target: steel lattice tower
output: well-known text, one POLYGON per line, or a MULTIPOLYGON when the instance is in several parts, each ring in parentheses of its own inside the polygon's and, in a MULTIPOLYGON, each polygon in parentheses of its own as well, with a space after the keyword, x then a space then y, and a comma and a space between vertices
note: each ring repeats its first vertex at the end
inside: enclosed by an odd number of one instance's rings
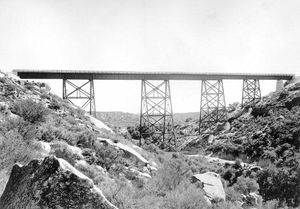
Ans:
POLYGON ((261 95, 260 84, 258 79, 243 79, 243 83, 242 100, 242 108, 253 101, 261 99, 261 95))
POLYGON ((89 110, 88 110, 91 115, 95 115, 96 113, 95 100, 94 86, 94 82, 92 78, 80 85, 76 84, 72 82, 68 79, 63 79, 63 99, 67 99, 70 103, 74 104, 74 100, 80 101, 79 100, 83 101, 83 103, 81 106, 82 109, 86 109, 88 106, 89 110))
POLYGON ((170 86, 169 80, 148 82, 148 80, 142 80, 141 97, 140 127, 141 138, 145 138, 152 135, 152 143, 157 144, 160 148, 176 149, 176 138, 175 134, 173 116, 171 99, 170 86))
POLYGON ((208 128, 212 125, 218 122, 223 122, 227 120, 227 116, 225 98, 223 85, 223 81, 221 80, 202 80, 201 91, 200 112, 199 128, 199 132, 200 134, 202 129, 208 128))

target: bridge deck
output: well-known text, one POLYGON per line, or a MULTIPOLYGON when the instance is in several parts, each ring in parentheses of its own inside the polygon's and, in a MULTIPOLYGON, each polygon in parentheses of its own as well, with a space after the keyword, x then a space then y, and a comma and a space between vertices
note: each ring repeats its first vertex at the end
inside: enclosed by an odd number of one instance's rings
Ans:
POLYGON ((121 71, 96 71, 74 70, 35 70, 19 69, 15 69, 14 72, 16 72, 19 77, 23 79, 83 79, 106 80, 205 80, 228 79, 248 79, 271 80, 289 80, 293 78, 294 74, 264 74, 230 73, 208 73, 172 72, 155 72, 121 71))

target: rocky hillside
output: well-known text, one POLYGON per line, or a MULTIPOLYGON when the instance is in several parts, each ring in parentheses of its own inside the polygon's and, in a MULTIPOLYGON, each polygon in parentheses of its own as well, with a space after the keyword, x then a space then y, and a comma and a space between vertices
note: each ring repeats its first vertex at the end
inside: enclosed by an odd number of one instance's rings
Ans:
MULTIPOLYGON (((229 160, 234 160, 238 159, 244 162, 250 163, 260 167, 259 171, 247 174, 241 172, 237 169, 231 169, 225 172, 223 176, 229 183, 229 185, 234 185, 239 176, 250 177, 256 180, 259 186, 259 194, 262 195, 264 201, 273 200, 277 200, 280 204, 295 207, 300 205, 300 154, 299 150, 300 142, 300 82, 296 80, 291 83, 286 85, 284 89, 270 94, 257 103, 249 105, 243 109, 237 109, 229 115, 229 122, 223 128, 219 126, 214 129, 212 133, 203 136, 203 141, 207 143, 206 152, 213 156, 229 160)), ((197 142, 189 146, 196 146, 197 142)))
MULTIPOLYGON (((112 132, 113 131, 100 121, 88 115, 82 110, 73 106, 50 92, 48 87, 44 84, 19 80, 1 73, 0 82, 0 158, 0 197, 0 208, 24 208, 25 206, 45 208, 55 204, 64 208, 99 208, 99 204, 111 204, 102 202, 107 201, 102 194, 100 184, 113 186, 120 175, 130 179, 149 178, 152 171, 157 169, 153 160, 148 160, 140 154, 147 155, 147 151, 142 151, 129 141, 126 141, 112 132), (49 193, 47 196, 59 193, 63 194, 66 189, 75 193, 70 198, 75 202, 69 205, 63 199, 68 197, 60 196, 54 203, 49 199, 44 199, 43 192, 49 193), (79 203, 76 196, 89 197, 89 193, 80 196, 80 190, 85 191, 86 188, 90 188, 93 199, 79 203), (29 183, 37 185, 32 188, 34 193, 29 194, 24 190, 29 183), (57 188, 48 187, 47 185, 55 184, 62 181, 64 185, 59 184, 57 188), (27 179, 36 172, 36 179, 27 179), (53 168, 52 163, 56 165, 59 161, 58 168, 53 168), (16 183, 16 178, 20 179, 25 178, 20 182, 16 183), (56 156, 46 160, 46 156, 56 156), (122 139, 127 144, 121 143, 122 139), (45 174, 48 169, 50 174, 45 174), (53 169, 55 176, 51 174, 53 169), (62 173, 57 176, 58 171, 62 173), (51 164, 47 163, 51 159, 51 164), (33 159, 41 159, 36 161, 33 159)), ((103 187, 108 190, 111 188, 103 187)))
MULTIPOLYGON (((299 106, 299 84, 293 84, 286 87, 284 91, 269 96, 259 103, 245 109, 236 109, 225 129, 219 125, 212 135, 198 137, 186 143, 186 151, 174 153, 161 150, 153 144, 144 144, 140 148, 135 141, 116 134, 106 125, 53 94, 45 84, 24 81, 2 74, 0 81, 0 208, 114 208, 157 209, 236 208, 274 208, 297 207, 299 203, 299 106), (201 146, 209 155, 195 152, 201 146), (193 152, 188 151, 192 146, 193 152)), ((184 126, 177 127, 178 131, 194 133, 197 126, 190 118, 184 126)))

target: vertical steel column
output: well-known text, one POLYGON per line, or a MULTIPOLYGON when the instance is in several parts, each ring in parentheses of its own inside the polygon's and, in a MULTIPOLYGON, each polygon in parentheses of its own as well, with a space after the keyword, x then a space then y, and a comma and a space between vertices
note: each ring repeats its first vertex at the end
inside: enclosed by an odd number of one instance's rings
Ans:
POLYGON ((66 97, 67 93, 66 84, 66 80, 67 79, 63 78, 63 94, 62 98, 64 99, 68 99, 66 97))
POLYGON ((173 114, 172 109, 170 87, 169 80, 150 82, 147 80, 142 80, 141 97, 140 127, 141 138, 151 137, 151 143, 156 143, 159 147, 174 150, 176 149, 176 139, 174 127, 173 114))
POLYGON ((223 85, 223 81, 221 79, 219 80, 202 80, 201 89, 200 110, 199 129, 199 133, 200 135, 201 131, 211 127, 211 125, 212 125, 218 122, 223 122, 227 120, 227 116, 225 98, 223 85))
POLYGON ((95 96, 94 85, 94 81, 93 79, 89 79, 90 83, 90 112, 89 110, 90 115, 92 115, 96 117, 96 111, 95 96))
POLYGON ((242 107, 244 107, 250 103, 256 100, 257 100, 261 99, 261 95, 260 84, 258 79, 243 79, 243 83, 242 100, 242 107))
POLYGON ((94 83, 93 79, 89 79, 88 81, 83 84, 79 86, 70 81, 70 79, 65 79, 64 77, 63 82, 63 99, 67 99, 70 103, 74 105, 74 100, 80 100, 84 102, 80 107, 85 110, 89 105, 89 112, 90 114, 95 116, 96 112, 95 103, 95 98, 94 83), (89 88, 86 87, 90 86, 89 87, 89 88))

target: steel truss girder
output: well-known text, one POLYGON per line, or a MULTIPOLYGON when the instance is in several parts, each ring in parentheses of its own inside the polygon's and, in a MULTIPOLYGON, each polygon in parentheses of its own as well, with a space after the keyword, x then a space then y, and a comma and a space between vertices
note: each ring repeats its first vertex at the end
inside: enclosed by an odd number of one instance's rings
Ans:
POLYGON ((243 83, 242 100, 242 107, 243 107, 256 100, 257 100, 261 99, 261 95, 260 84, 258 79, 243 79, 243 83))
MULTIPOLYGON (((141 85, 141 99, 140 122, 140 128, 141 138, 143 138, 145 138, 147 135, 146 131, 151 133, 152 137, 152 143, 154 143, 161 147, 161 148, 176 149, 176 138, 175 134, 172 107, 171 99, 170 86, 169 80, 159 81, 155 81, 151 82, 148 80, 142 80, 141 85)), ((142 142, 140 138, 140 143, 142 142)))
POLYGON ((201 89, 200 110, 199 131, 200 134, 203 129, 208 128, 212 125, 218 122, 223 122, 227 120, 227 116, 225 98, 224 92, 223 81, 221 80, 202 80, 201 89))
POLYGON ((86 107, 90 108, 88 110, 90 114, 95 116, 96 112, 95 100, 94 81, 93 79, 90 79, 80 85, 76 84, 69 79, 63 79, 63 99, 67 100, 74 105, 75 100, 80 100, 85 102, 81 105, 82 110, 88 108, 86 107))

